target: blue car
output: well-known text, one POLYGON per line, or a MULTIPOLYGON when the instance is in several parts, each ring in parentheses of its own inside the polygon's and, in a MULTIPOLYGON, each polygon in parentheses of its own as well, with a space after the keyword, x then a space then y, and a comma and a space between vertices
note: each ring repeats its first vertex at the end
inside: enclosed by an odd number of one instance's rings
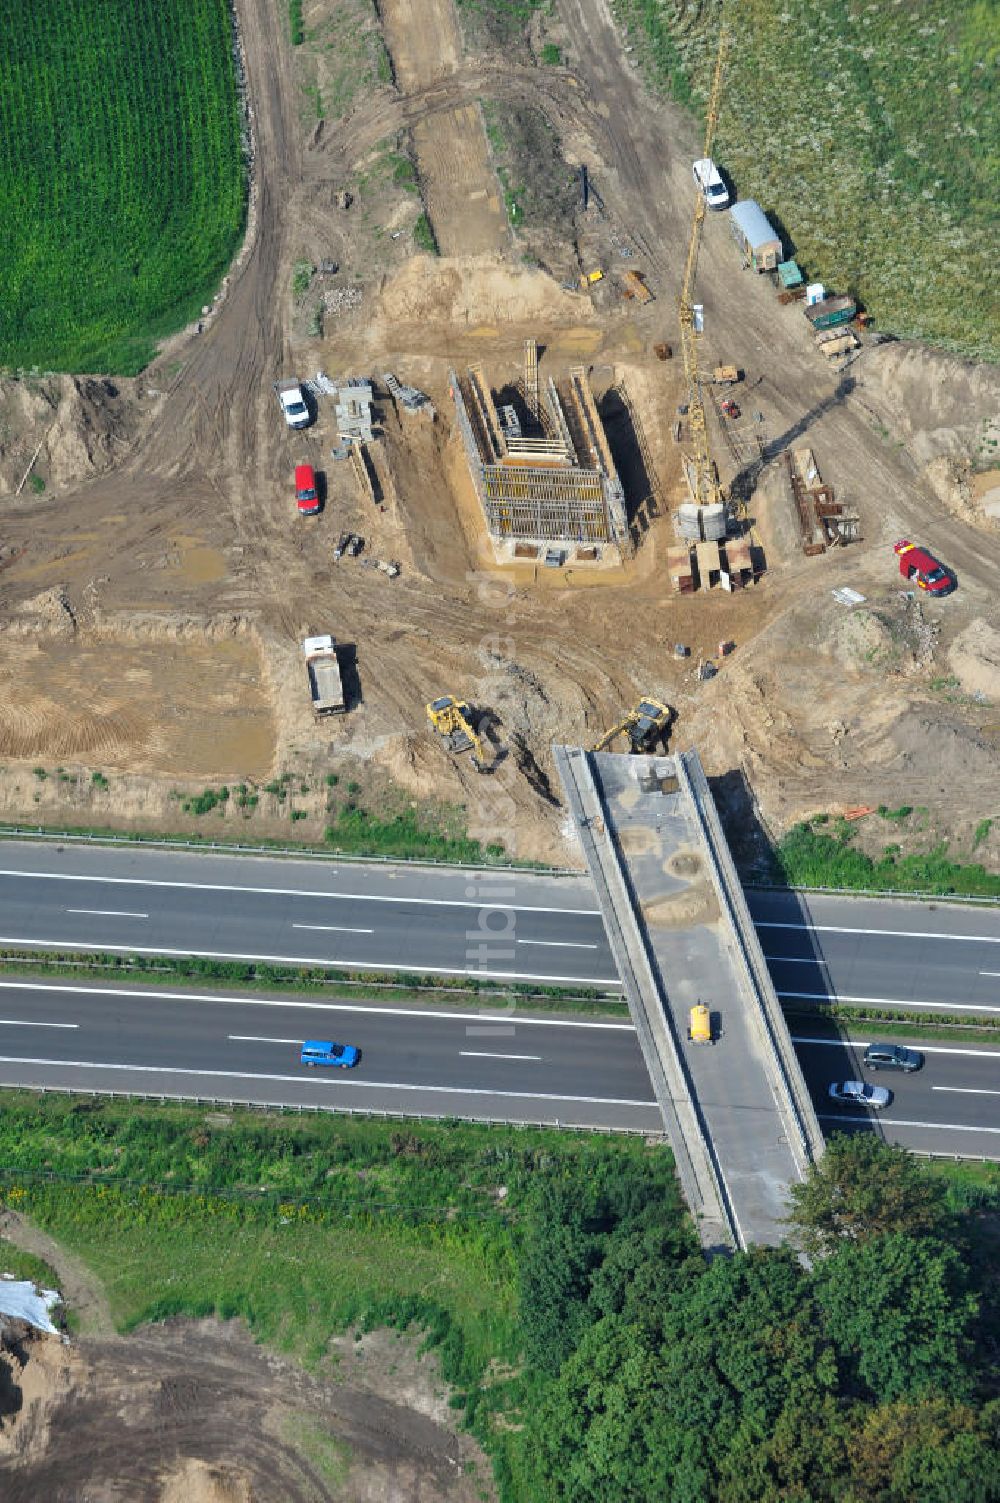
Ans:
POLYGON ((360 1058, 360 1050, 354 1046, 330 1041, 307 1040, 303 1043, 300 1056, 300 1063, 305 1066, 316 1067, 352 1068, 356 1066, 360 1058))

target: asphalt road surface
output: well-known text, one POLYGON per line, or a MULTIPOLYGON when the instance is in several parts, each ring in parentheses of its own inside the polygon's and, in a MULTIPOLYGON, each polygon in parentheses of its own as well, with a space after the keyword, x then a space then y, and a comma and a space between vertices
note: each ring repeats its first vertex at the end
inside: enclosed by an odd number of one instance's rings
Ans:
MULTIPOLYGON (((352 1104, 370 1109, 657 1130, 660 1120, 631 1025, 573 1017, 461 1014, 356 1002, 228 996, 193 991, 28 982, 0 978, 0 1084, 58 1085, 293 1104, 352 1104), (355 1073, 303 1071, 296 1046, 306 1037, 337 1038, 360 1045, 363 1059, 355 1073)), ((337 968, 366 968, 618 988, 601 918, 587 879, 528 873, 462 871, 9 841, 0 846, 0 945, 295 961, 337 968)), ((1000 913, 996 908, 754 891, 747 896, 780 995, 989 1014, 1000 1014, 1000 913)), ((929 1047, 925 1070, 912 1077, 885 1077, 895 1100, 877 1119, 832 1104, 826 1095, 830 1081, 863 1077, 858 1056, 840 1042, 800 1040, 796 1044, 824 1127, 871 1125, 914 1148, 1000 1157, 1000 1052, 945 1045, 929 1047)))
MULTIPOLYGON (((337 968, 371 968, 617 989, 617 978, 593 892, 587 879, 495 871, 482 873, 288 859, 237 857, 7 840, 0 845, 0 945, 293 961, 337 968)), ((1000 1015, 1000 908, 750 891, 748 899, 779 994, 783 999, 835 997, 855 1003, 1000 1015)))
POLYGON ((0 1083, 222 1098, 272 1104, 348 1107, 409 1113, 662 1131, 662 1122, 632 1025, 628 1022, 499 1012, 486 1014, 304 998, 225 995, 163 988, 119 987, 0 978, 0 1083), (301 1067, 299 1050, 306 1038, 354 1043, 363 1055, 353 1071, 301 1067))
MULTIPOLYGON (((316 998, 248 996, 156 987, 112 986, 0 978, 0 1085, 57 1086, 293 1105, 350 1107, 429 1115, 660 1131, 662 1125, 633 1027, 628 1021, 499 1011, 488 1014, 316 998), (334 1039, 359 1046, 362 1060, 353 1071, 307 1069, 299 1064, 299 1048, 305 1038, 334 1039)), ((865 1073, 860 1060, 874 1034, 857 1035, 848 1042, 816 1038, 807 1031, 793 1038, 825 1131, 874 1126, 888 1138, 922 1150, 1000 1157, 1000 1050, 915 1041, 925 1055, 924 1069, 912 1075, 865 1073), (837 1105, 827 1097, 831 1081, 871 1079, 893 1091, 891 1106, 876 1115, 837 1105)), ((725 1043, 717 1047, 720 1089, 725 1089, 725 1043)))

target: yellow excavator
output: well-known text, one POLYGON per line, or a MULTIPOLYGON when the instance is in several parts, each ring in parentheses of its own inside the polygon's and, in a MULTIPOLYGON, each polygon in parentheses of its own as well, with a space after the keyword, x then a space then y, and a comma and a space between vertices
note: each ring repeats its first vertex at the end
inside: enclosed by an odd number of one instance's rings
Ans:
POLYGON ((456 755, 468 750, 472 751, 472 764, 477 772, 486 773, 493 771, 494 760, 484 740, 477 732, 472 723, 472 714, 469 704, 450 695, 445 695, 426 705, 426 713, 431 724, 449 750, 456 755))
POLYGON ((660 742, 665 743, 675 713, 670 706, 651 698, 644 698, 632 709, 592 747, 592 752, 604 751, 620 735, 627 734, 632 754, 648 753, 660 742))

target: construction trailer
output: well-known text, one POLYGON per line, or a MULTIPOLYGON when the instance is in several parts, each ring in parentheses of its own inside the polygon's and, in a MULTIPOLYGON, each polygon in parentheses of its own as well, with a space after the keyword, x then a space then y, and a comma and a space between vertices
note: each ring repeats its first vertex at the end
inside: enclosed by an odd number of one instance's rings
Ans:
POLYGON ((782 260, 782 241, 755 200, 741 200, 730 209, 730 219, 733 236, 740 250, 745 266, 751 267, 759 272, 774 271, 782 260))
POLYGON ((557 383, 553 378, 539 386, 535 341, 527 341, 522 389, 526 421, 513 424, 500 413, 481 366, 472 366, 463 377, 450 372, 450 389, 473 485, 499 563, 539 557, 550 543, 564 544, 578 562, 617 562, 631 551, 624 494, 585 370, 579 366, 557 383))

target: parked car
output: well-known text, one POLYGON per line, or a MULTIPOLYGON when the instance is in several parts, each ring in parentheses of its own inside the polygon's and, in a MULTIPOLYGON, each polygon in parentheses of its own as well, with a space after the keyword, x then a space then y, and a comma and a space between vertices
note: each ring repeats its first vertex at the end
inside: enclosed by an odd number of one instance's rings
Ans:
POLYGON ((315 515, 320 509, 320 504, 316 481, 315 473, 312 465, 303 463, 295 466, 295 485, 296 503, 300 513, 306 515, 315 515))
POLYGON ((831 1099, 842 1104, 862 1106, 874 1110, 878 1110, 888 1106, 892 1099, 892 1093, 886 1088, 855 1080, 831 1084, 829 1088, 829 1095, 831 1099))
POLYGON ((948 594, 957 587, 954 577, 927 551, 904 539, 894 543, 894 551, 899 560, 899 570, 903 578, 914 583, 921 589, 938 596, 948 594))
POLYGON ((306 1040, 301 1047, 300 1063, 309 1067, 354 1068, 360 1059, 360 1050, 352 1045, 328 1041, 306 1040))
POLYGON ((712 209, 723 209, 730 204, 730 194, 715 162, 708 157, 693 162, 692 173, 695 184, 704 197, 707 206, 712 209))
POLYGON ((865 1068, 875 1071, 883 1069, 899 1070, 909 1073, 920 1069, 924 1062, 924 1056, 920 1052, 902 1045, 886 1043, 872 1043, 866 1049, 864 1059, 865 1068))
POLYGON ((312 420, 312 415, 306 402, 303 391, 298 380, 291 378, 275 383, 275 388, 287 426, 291 429, 299 429, 309 426, 312 420))

